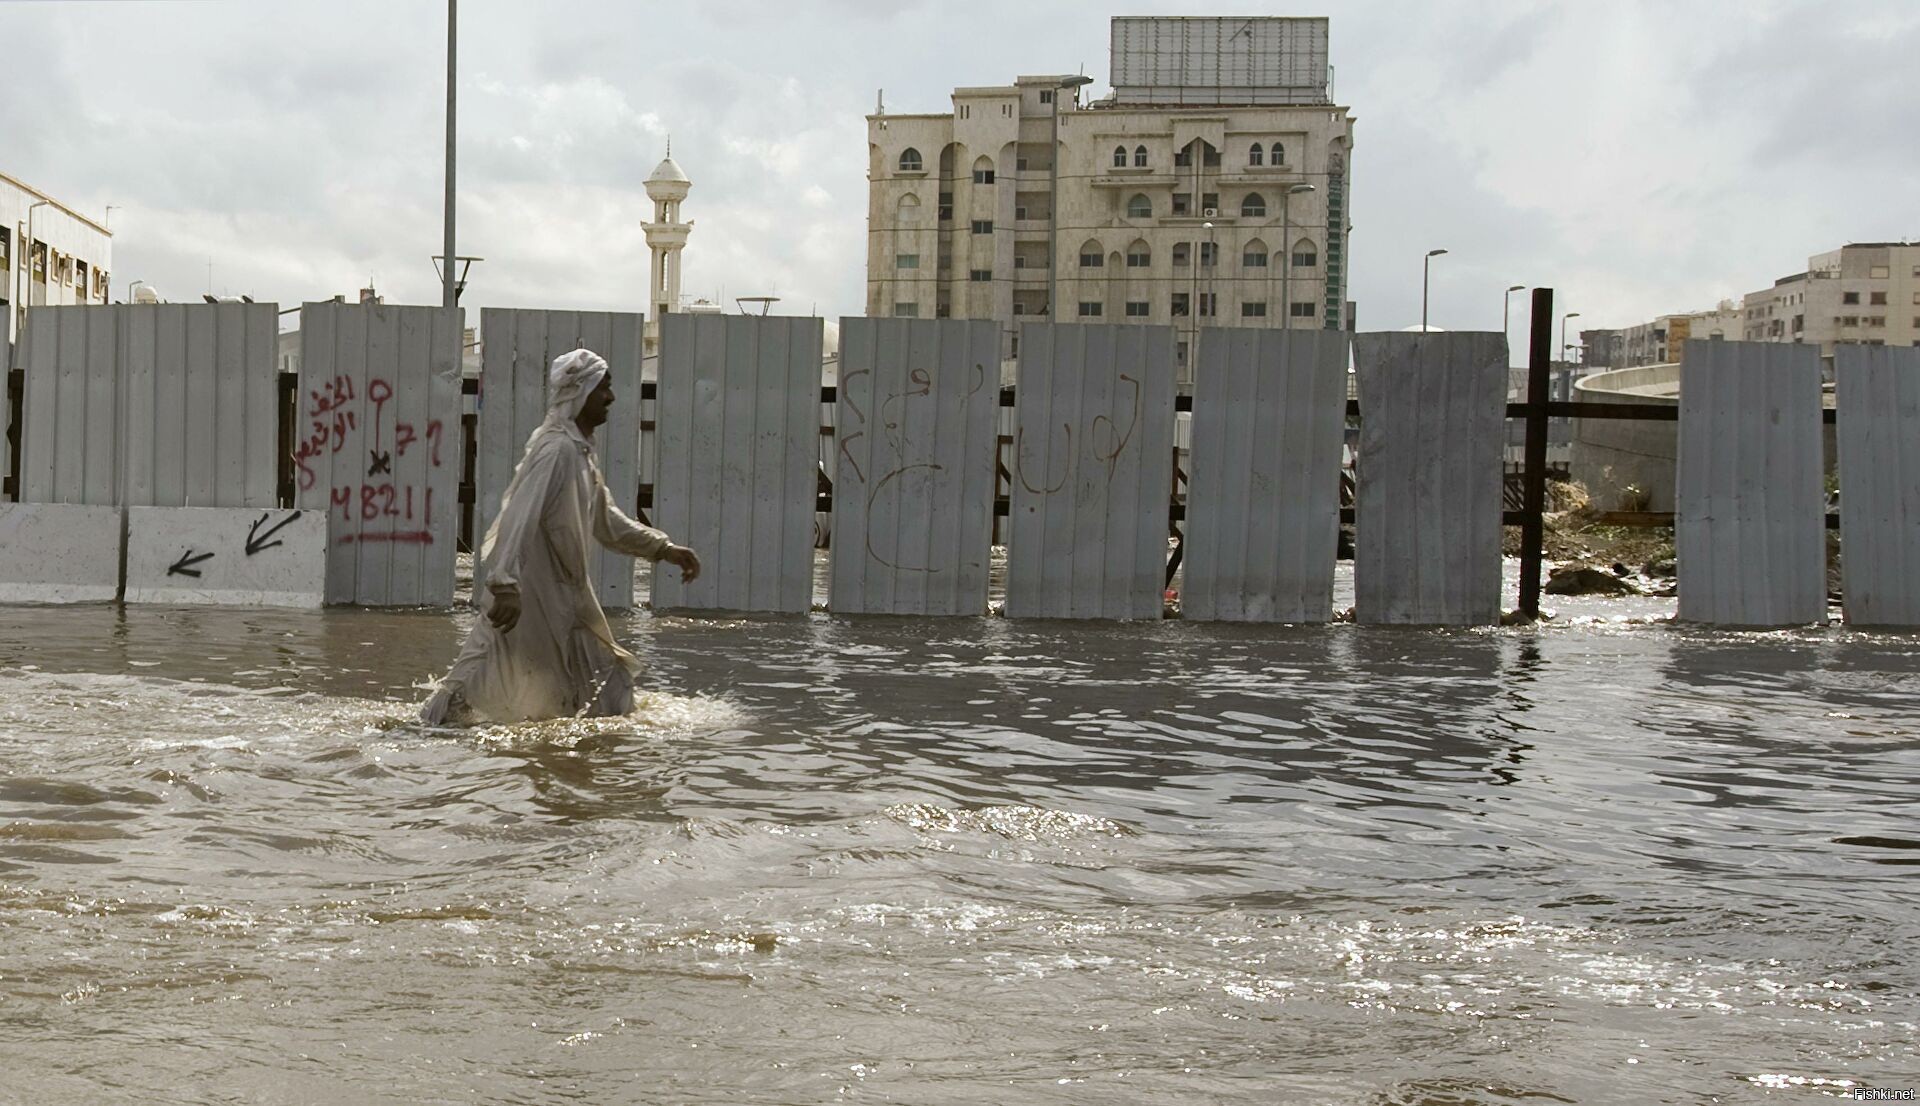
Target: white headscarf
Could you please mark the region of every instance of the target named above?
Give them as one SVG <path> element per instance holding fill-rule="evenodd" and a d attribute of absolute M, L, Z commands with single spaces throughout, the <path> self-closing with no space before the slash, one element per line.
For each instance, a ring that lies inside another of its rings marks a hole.
<path fill-rule="evenodd" d="M 608 373 L 608 363 L 598 355 L 586 349 L 582 348 L 562 355 L 552 362 L 549 376 L 548 409 L 550 414 L 558 413 L 569 419 L 577 417 L 588 396 Z"/>

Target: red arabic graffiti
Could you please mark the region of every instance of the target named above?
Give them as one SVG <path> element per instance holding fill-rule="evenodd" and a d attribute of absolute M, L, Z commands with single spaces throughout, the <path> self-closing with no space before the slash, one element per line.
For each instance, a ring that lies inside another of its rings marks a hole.
<path fill-rule="evenodd" d="M 374 542 L 432 543 L 433 491 L 423 480 L 409 480 L 394 474 L 393 457 L 406 458 L 411 447 L 424 445 L 428 470 L 442 466 L 443 422 L 436 418 L 422 425 L 395 420 L 390 439 L 383 434 L 384 408 L 394 395 L 392 383 L 382 378 L 368 379 L 363 403 L 351 378 L 341 375 L 308 393 L 304 414 L 307 430 L 293 451 L 300 490 L 311 491 L 322 481 L 322 462 L 335 481 L 328 491 L 330 513 L 338 511 L 340 523 L 351 529 L 337 538 L 343 544 Z M 361 431 L 360 415 L 370 415 L 358 448 L 341 458 L 352 436 Z M 340 476 L 364 471 L 364 480 Z"/>

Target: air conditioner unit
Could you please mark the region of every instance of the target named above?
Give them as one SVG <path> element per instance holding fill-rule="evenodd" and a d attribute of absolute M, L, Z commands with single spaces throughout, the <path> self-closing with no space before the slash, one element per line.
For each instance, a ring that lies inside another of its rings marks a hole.
<path fill-rule="evenodd" d="M 1219 215 L 1219 210 L 1216 208 L 1204 208 L 1202 211 L 1202 218 L 1217 218 Z"/>

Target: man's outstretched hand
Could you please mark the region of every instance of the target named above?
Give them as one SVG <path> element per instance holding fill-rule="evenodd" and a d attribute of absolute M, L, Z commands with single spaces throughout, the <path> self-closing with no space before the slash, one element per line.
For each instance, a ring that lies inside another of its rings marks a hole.
<path fill-rule="evenodd" d="M 693 550 L 685 546 L 673 545 L 658 559 L 679 567 L 682 572 L 683 583 L 691 583 L 699 576 L 701 565 L 699 559 Z"/>
<path fill-rule="evenodd" d="M 511 631 L 518 622 L 521 612 L 521 604 L 518 592 L 493 592 L 488 617 L 492 625 L 503 633 Z"/>

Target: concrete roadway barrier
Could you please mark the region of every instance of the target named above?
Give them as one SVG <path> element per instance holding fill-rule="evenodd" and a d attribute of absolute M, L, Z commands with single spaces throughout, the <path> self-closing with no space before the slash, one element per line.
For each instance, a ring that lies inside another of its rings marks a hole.
<path fill-rule="evenodd" d="M 125 601 L 131 603 L 206 604 L 318 608 L 324 604 L 328 521 L 325 512 L 286 509 L 133 507 L 129 512 Z"/>
<path fill-rule="evenodd" d="M 120 508 L 33 503 L 0 504 L 0 603 L 67 603 L 112 601 L 118 597 L 122 524 Z"/>

